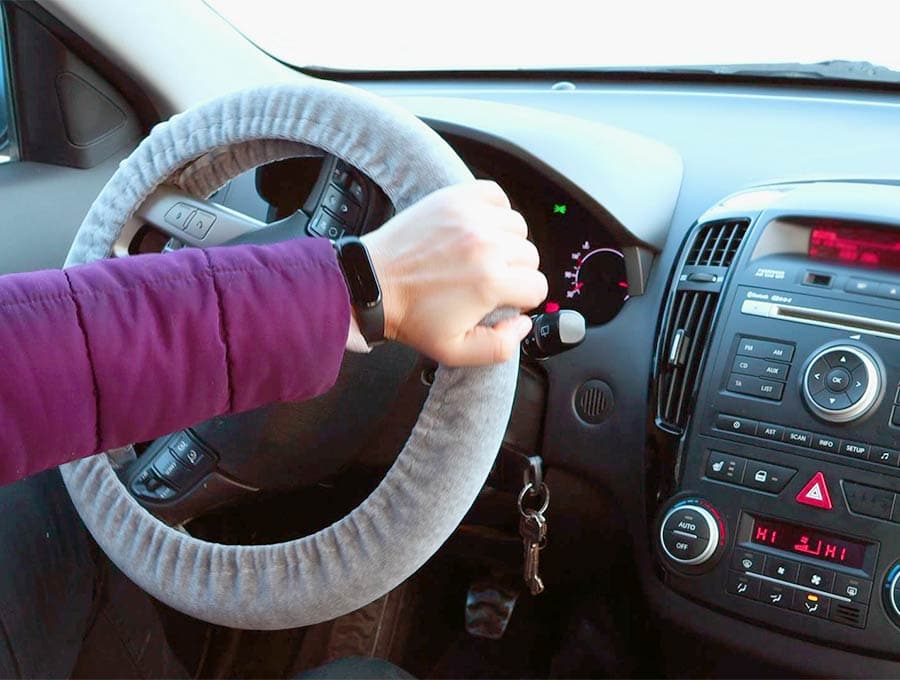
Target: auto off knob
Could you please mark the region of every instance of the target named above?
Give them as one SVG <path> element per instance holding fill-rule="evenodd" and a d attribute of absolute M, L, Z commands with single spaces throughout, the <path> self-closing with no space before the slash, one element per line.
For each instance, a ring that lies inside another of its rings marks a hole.
<path fill-rule="evenodd" d="M 698 498 L 680 502 L 667 511 L 661 523 L 659 537 L 662 550 L 669 559 L 679 565 L 692 566 L 700 565 L 710 560 L 719 546 L 721 535 L 718 522 L 708 508 L 701 506 Z"/>

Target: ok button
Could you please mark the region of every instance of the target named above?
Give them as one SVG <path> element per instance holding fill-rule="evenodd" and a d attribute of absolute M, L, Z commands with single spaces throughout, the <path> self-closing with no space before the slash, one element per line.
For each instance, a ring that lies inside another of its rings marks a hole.
<path fill-rule="evenodd" d="M 834 368 L 827 374 L 825 382 L 828 389 L 833 392 L 842 392 L 846 390 L 849 385 L 851 377 L 849 372 L 842 368 Z"/>

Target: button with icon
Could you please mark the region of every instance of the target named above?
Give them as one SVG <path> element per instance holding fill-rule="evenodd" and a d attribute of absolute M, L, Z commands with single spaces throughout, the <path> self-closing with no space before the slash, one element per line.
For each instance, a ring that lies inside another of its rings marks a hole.
<path fill-rule="evenodd" d="M 760 588 L 760 581 L 756 579 L 742 574 L 738 572 L 730 572 L 728 578 L 727 591 L 732 594 L 751 599 L 758 599 Z"/>
<path fill-rule="evenodd" d="M 829 570 L 807 565 L 804 565 L 800 571 L 798 583 L 807 587 L 826 592 L 830 592 L 834 583 L 836 574 Z"/>
<path fill-rule="evenodd" d="M 771 556 L 767 556 L 765 562 L 763 574 L 785 582 L 796 583 L 798 579 L 800 570 L 800 564 L 793 561 Z"/>
<path fill-rule="evenodd" d="M 708 478 L 740 484 L 744 476 L 744 472 L 747 462 L 745 459 L 725 453 L 715 451 L 711 451 L 708 458 L 705 473 Z"/>
<path fill-rule="evenodd" d="M 737 550 L 734 554 L 731 565 L 733 569 L 742 572 L 763 573 L 764 556 L 760 553 L 748 550 Z"/>

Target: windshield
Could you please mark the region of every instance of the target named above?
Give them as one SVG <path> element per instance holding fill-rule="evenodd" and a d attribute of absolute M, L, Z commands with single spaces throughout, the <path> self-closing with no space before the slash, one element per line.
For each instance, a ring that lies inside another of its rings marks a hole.
<path fill-rule="evenodd" d="M 890 70 L 900 71 L 896 24 L 888 18 L 891 1 L 859 0 L 846 4 L 760 0 L 739 4 L 708 0 L 681 3 L 643 0 L 616 4 L 586 0 L 521 1 L 455 0 L 445 4 L 405 0 L 381 2 L 296 2 L 292 0 L 206 0 L 208 4 L 256 44 L 282 61 L 301 67 L 373 71 L 501 69 L 609 68 L 781 64 L 797 65 L 836 61 L 867 62 L 853 65 L 851 77 L 892 80 Z M 803 69 L 791 68 L 777 74 L 804 76 Z"/>

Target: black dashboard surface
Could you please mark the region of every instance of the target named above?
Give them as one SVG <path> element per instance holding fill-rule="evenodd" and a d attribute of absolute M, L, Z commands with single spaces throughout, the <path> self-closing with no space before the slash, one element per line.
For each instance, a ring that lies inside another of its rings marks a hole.
<path fill-rule="evenodd" d="M 892 675 L 899 670 L 888 661 L 867 659 L 863 667 L 853 667 L 859 657 L 771 631 L 713 611 L 670 590 L 658 579 L 653 552 L 648 539 L 656 497 L 647 483 L 647 469 L 654 454 L 653 364 L 664 298 L 684 238 L 700 216 L 727 196 L 755 185 L 789 181 L 803 183 L 822 179 L 900 183 L 900 140 L 895 133 L 900 117 L 900 96 L 876 92 L 709 85 L 576 83 L 575 90 L 554 91 L 552 82 L 371 82 L 363 85 L 415 109 L 416 101 L 434 97 L 497 102 L 552 111 L 615 126 L 667 144 L 681 156 L 685 168 L 667 239 L 661 252 L 654 252 L 648 277 L 633 291 L 621 257 L 623 249 L 647 245 L 618 225 L 600 218 L 574 186 L 509 148 L 492 147 L 491 140 L 435 126 L 449 137 L 477 175 L 498 179 L 530 222 L 531 235 L 541 249 L 543 267 L 551 281 L 549 304 L 580 309 L 591 323 L 584 345 L 543 363 L 549 383 L 542 455 L 547 463 L 587 477 L 609 492 L 621 514 L 609 521 L 623 523 L 632 539 L 629 558 L 636 562 L 652 610 L 670 627 L 675 673 L 679 672 L 677 637 L 682 634 L 718 643 L 741 654 L 766 659 L 782 672 L 822 675 L 841 667 L 843 674 Z M 587 425 L 573 409 L 576 389 L 588 380 L 604 380 L 615 395 L 615 411 L 599 425 Z M 592 258 L 606 259 L 594 281 L 585 275 Z M 584 293 L 602 292 L 594 300 Z M 653 194 L 641 199 L 653 203 Z"/>
<path fill-rule="evenodd" d="M 755 185 L 789 181 L 804 183 L 822 179 L 900 183 L 896 162 L 900 141 L 895 133 L 900 117 L 900 97 L 882 92 L 751 86 L 575 83 L 575 89 L 553 90 L 553 82 L 445 82 L 433 83 L 380 82 L 369 85 L 375 92 L 396 97 L 415 111 L 417 99 L 433 97 L 484 100 L 548 110 L 623 128 L 674 147 L 684 162 L 683 180 L 665 246 L 655 257 L 644 296 L 633 296 L 612 321 L 591 329 L 582 347 L 548 361 L 549 395 L 542 454 L 547 462 L 588 476 L 614 497 L 632 539 L 632 557 L 640 570 L 646 596 L 667 633 L 670 655 L 677 673 L 717 672 L 709 667 L 692 666 L 687 656 L 699 659 L 706 644 L 720 644 L 731 653 L 770 662 L 776 673 L 822 675 L 896 675 L 899 669 L 887 660 L 857 656 L 721 614 L 672 592 L 659 581 L 650 545 L 648 519 L 657 500 L 646 484 L 645 466 L 653 454 L 648 434 L 654 431 L 651 401 L 654 353 L 664 295 L 684 238 L 700 216 L 726 196 Z M 616 413 L 601 425 L 587 426 L 572 409 L 575 389 L 588 379 L 601 379 L 611 386 L 616 400 Z M 692 654 L 683 655 L 683 644 L 691 644 Z"/>

